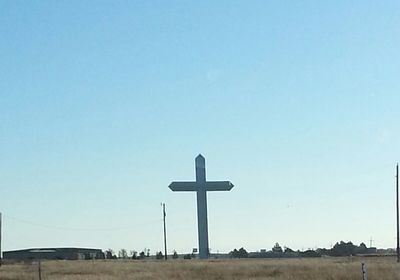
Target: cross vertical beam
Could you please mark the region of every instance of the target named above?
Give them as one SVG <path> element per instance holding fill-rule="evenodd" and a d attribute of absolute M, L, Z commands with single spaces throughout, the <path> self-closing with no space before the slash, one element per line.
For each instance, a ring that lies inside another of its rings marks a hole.
<path fill-rule="evenodd" d="M 205 159 L 202 155 L 198 155 L 195 160 L 196 172 L 197 196 L 197 203 L 198 225 L 198 232 L 199 254 L 200 259 L 207 259 L 209 254 L 208 230 L 207 211 L 207 204 L 206 181 L 205 163 Z"/>

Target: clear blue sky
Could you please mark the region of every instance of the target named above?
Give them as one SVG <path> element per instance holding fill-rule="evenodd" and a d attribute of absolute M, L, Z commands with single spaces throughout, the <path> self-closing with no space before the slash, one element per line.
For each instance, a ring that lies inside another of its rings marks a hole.
<path fill-rule="evenodd" d="M 136 250 L 149 248 L 153 251 L 162 249 L 161 201 L 167 203 L 169 251 L 187 252 L 197 245 L 196 199 L 194 193 L 173 193 L 167 187 L 172 180 L 194 180 L 194 158 L 200 152 L 207 158 L 207 178 L 214 180 L 230 180 L 236 185 L 231 192 L 209 194 L 209 230 L 211 251 L 225 252 L 243 246 L 249 250 L 270 249 L 276 242 L 294 249 L 327 247 L 342 239 L 368 243 L 371 235 L 377 247 L 395 247 L 395 164 L 400 158 L 400 79 L 400 1 L 394 1 L 256 1 L 120 1 L 0 1 L 0 210 L 4 213 L 3 246 L 5 250 L 30 247 L 76 246 Z"/>

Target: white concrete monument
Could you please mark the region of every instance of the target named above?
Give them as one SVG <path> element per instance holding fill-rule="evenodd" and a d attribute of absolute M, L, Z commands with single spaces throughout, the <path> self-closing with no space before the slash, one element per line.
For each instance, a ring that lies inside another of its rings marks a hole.
<path fill-rule="evenodd" d="M 228 181 L 206 181 L 205 163 L 205 159 L 202 155 L 198 155 L 195 160 L 196 172 L 196 181 L 182 182 L 172 182 L 168 187 L 173 191 L 192 191 L 197 192 L 197 204 L 198 226 L 199 257 L 199 258 L 203 259 L 207 259 L 209 255 L 208 229 L 207 212 L 207 191 L 229 191 L 233 188 L 233 184 Z"/>

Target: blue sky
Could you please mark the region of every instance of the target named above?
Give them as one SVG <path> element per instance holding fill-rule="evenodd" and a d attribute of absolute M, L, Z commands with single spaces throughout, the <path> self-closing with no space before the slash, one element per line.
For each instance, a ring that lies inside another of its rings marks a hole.
<path fill-rule="evenodd" d="M 236 185 L 231 192 L 210 193 L 208 197 L 210 246 L 212 251 L 226 252 L 242 246 L 251 251 L 272 247 L 276 242 L 295 249 L 328 247 L 340 240 L 369 243 L 370 236 L 378 247 L 395 247 L 395 202 L 394 167 L 399 158 L 400 76 L 400 3 L 396 1 L 303 1 L 296 3 L 291 1 L 183 1 L 0 1 L 0 176 L 0 208 L 3 213 L 3 250 L 29 247 L 78 246 L 135 250 L 149 248 L 153 251 L 162 249 L 161 201 L 167 203 L 169 251 L 187 252 L 197 245 L 196 199 L 194 193 L 173 193 L 167 187 L 172 180 L 194 180 L 194 157 L 201 152 L 206 158 L 208 179 L 213 180 L 230 180 Z"/>

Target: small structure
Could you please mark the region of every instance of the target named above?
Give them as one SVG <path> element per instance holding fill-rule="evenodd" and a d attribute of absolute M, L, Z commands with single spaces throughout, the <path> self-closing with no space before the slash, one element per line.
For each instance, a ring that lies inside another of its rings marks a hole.
<path fill-rule="evenodd" d="M 366 254 L 377 254 L 378 251 L 376 247 L 369 247 L 368 249 L 367 247 L 367 251 Z"/>
<path fill-rule="evenodd" d="M 34 248 L 30 249 L 18 250 L 11 251 L 7 251 L 3 252 L 3 260 L 33 260 L 37 259 L 44 260 L 76 260 L 99 259 L 105 259 L 104 254 L 101 249 L 78 248 Z"/>

